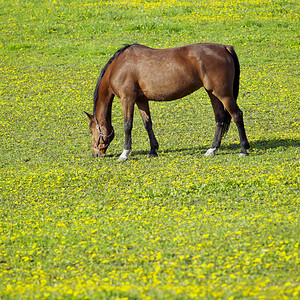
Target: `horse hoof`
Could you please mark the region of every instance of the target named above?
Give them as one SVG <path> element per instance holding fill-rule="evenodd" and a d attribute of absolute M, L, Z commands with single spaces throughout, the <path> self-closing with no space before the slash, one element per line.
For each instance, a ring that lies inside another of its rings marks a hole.
<path fill-rule="evenodd" d="M 239 155 L 239 157 L 244 157 L 249 155 L 250 154 L 246 153 L 241 152 Z"/>
<path fill-rule="evenodd" d="M 205 156 L 212 156 L 216 155 L 216 148 L 211 148 L 209 149 L 208 149 L 204 155 Z"/>
<path fill-rule="evenodd" d="M 158 154 L 156 153 L 149 153 L 148 156 L 148 158 L 151 158 L 158 157 Z"/>
<path fill-rule="evenodd" d="M 129 157 L 124 157 L 120 156 L 117 161 L 119 162 L 123 162 L 129 159 Z"/>
<path fill-rule="evenodd" d="M 118 162 L 120 162 L 125 161 L 129 159 L 129 155 L 131 154 L 132 150 L 125 150 L 125 148 L 122 154 L 121 154 L 118 160 Z"/>

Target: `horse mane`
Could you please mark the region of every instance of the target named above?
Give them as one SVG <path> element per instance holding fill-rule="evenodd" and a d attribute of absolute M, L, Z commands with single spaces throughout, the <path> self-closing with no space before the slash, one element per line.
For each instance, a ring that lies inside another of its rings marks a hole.
<path fill-rule="evenodd" d="M 96 86 L 94 93 L 94 105 L 93 114 L 96 115 L 96 104 L 98 97 L 98 90 L 102 79 L 106 71 L 112 62 L 123 52 L 127 49 L 135 45 L 140 45 L 138 44 L 127 44 L 125 45 L 114 53 L 114 54 L 109 60 L 103 68 L 98 78 Z"/>

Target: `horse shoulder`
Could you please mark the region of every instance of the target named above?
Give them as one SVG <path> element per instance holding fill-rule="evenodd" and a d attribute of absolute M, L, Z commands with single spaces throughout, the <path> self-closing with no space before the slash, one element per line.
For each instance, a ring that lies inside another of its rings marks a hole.
<path fill-rule="evenodd" d="M 136 72 L 134 68 L 134 64 L 132 60 L 133 59 L 128 56 L 123 55 L 117 59 L 113 64 L 112 62 L 111 68 L 109 74 L 109 84 L 112 91 L 118 98 L 122 98 L 122 94 L 133 94 L 135 89 L 136 81 Z"/>

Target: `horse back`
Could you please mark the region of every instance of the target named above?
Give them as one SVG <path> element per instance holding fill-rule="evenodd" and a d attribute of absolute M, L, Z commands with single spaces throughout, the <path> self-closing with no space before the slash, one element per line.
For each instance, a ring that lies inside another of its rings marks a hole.
<path fill-rule="evenodd" d="M 225 85 L 229 87 L 233 85 L 233 79 L 228 84 L 228 78 L 231 78 L 234 72 L 233 61 L 229 52 L 224 45 L 214 44 L 195 44 L 191 45 L 167 49 L 155 49 L 140 45 L 134 45 L 122 53 L 111 66 L 109 81 L 113 92 L 119 97 L 125 94 L 129 94 L 133 97 L 138 98 L 145 98 L 149 100 L 166 101 L 181 98 L 188 95 L 203 86 L 208 90 L 213 90 Z"/>

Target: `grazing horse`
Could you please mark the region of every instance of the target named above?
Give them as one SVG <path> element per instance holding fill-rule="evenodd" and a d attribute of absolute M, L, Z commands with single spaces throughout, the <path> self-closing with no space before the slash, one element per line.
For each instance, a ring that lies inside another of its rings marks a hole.
<path fill-rule="evenodd" d="M 90 131 L 92 135 L 92 153 L 94 157 L 105 156 L 106 151 L 114 136 L 114 129 L 111 123 L 111 112 L 114 96 L 120 98 L 123 109 L 125 134 L 125 145 L 124 150 L 118 160 L 127 160 L 132 150 L 131 132 L 133 123 L 134 105 L 137 104 L 139 110 L 150 140 L 150 157 L 158 156 L 156 151 L 159 146 L 153 131 L 148 101 L 170 101 L 187 96 L 203 86 L 210 97 L 215 116 L 216 126 L 212 147 L 205 152 L 206 156 L 213 155 L 219 149 L 223 135 L 227 132 L 232 118 L 237 126 L 239 134 L 241 150 L 240 156 L 248 155 L 246 150 L 250 147 L 246 136 L 243 119 L 243 114 L 237 104 L 239 88 L 240 65 L 236 54 L 232 46 L 206 43 L 202 44 L 195 44 L 169 49 L 154 49 L 138 44 L 127 45 L 115 53 L 104 67 L 98 79 L 94 94 L 94 104 L 93 115 L 86 113 L 90 121 Z"/>

